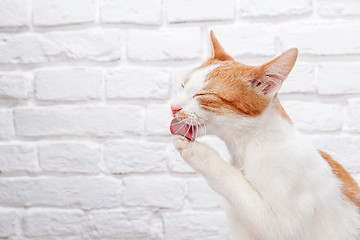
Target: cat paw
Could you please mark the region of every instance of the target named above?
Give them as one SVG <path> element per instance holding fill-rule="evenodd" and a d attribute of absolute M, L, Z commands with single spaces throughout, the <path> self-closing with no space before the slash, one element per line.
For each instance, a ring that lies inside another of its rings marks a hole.
<path fill-rule="evenodd" d="M 178 135 L 175 135 L 173 138 L 175 148 L 180 152 L 181 152 L 189 147 L 190 141 L 186 138 L 182 136 Z"/>

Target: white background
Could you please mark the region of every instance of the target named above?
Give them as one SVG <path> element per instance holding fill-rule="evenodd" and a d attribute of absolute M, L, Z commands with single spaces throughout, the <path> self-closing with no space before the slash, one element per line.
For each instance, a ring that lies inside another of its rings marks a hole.
<path fill-rule="evenodd" d="M 227 239 L 227 225 L 219 198 L 211 191 L 202 178 L 185 165 L 173 148 L 168 129 L 170 120 L 169 101 L 175 94 L 183 75 L 209 57 L 209 30 L 213 29 L 226 50 L 244 64 L 258 64 L 266 62 L 290 47 L 298 47 L 300 55 L 294 70 L 284 84 L 280 98 L 296 126 L 313 140 L 318 147 L 331 153 L 359 180 L 360 166 L 360 1 L 354 0 L 145 0 L 0 0 L 0 233 L 0 239 L 111 239 L 208 240 Z M 224 147 L 218 140 L 206 140 L 219 148 L 226 159 Z"/>

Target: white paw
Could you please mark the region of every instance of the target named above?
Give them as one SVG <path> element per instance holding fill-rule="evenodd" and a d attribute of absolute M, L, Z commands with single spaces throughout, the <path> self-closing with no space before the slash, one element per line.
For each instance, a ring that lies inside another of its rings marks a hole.
<path fill-rule="evenodd" d="M 174 145 L 176 149 L 180 152 L 181 152 L 189 147 L 190 141 L 186 138 L 182 136 L 178 135 L 174 135 L 176 136 L 173 136 Z"/>

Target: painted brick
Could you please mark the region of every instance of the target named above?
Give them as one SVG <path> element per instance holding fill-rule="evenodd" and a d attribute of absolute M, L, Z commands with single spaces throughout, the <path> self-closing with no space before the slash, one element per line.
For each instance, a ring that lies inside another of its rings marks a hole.
<path fill-rule="evenodd" d="M 150 25 L 159 25 L 161 22 L 161 8 L 162 0 L 154 0 L 150 1 L 146 0 L 139 0 L 135 1 L 131 0 L 124 0 L 120 1 L 112 0 L 102 0 L 101 3 L 100 14 L 100 18 L 102 22 L 107 23 L 130 23 Z"/>
<path fill-rule="evenodd" d="M 98 239 L 102 239 L 107 238 L 114 239 L 114 237 L 118 239 L 146 239 L 153 240 L 162 239 L 162 233 L 163 229 L 161 219 L 154 214 L 150 211 L 146 210 L 112 210 L 102 211 L 94 211 L 89 214 L 90 222 L 92 231 L 91 234 Z"/>
<path fill-rule="evenodd" d="M 122 140 L 114 141 L 110 141 L 105 144 L 104 151 L 104 157 L 105 165 L 111 173 L 120 173 L 143 172 L 162 172 L 167 171 L 167 161 L 169 158 L 169 152 L 167 148 L 168 144 L 141 141 L 137 140 L 124 139 Z"/>
<path fill-rule="evenodd" d="M 167 20 L 172 23 L 182 22 L 203 21 L 228 20 L 233 19 L 235 14 L 235 9 L 236 9 L 234 0 L 226 0 L 222 1 L 210 0 L 168 0 L 167 3 Z"/>
<path fill-rule="evenodd" d="M 79 107 L 63 107 L 53 108 L 49 107 L 35 108 L 19 108 L 15 110 L 16 134 L 20 136 L 61 136 L 65 135 L 80 136 L 97 136 L 101 137 L 108 136 L 119 136 L 125 133 L 133 133 L 137 134 L 142 131 L 143 121 L 141 118 L 141 113 L 142 111 L 140 107 L 128 105 L 118 105 L 116 106 Z"/>
<path fill-rule="evenodd" d="M 73 24 L 89 22 L 95 22 L 95 0 L 79 0 L 75 1 L 69 0 L 54 0 L 50 1 L 44 0 L 33 0 L 32 6 L 33 8 L 33 20 L 35 25 L 42 26 L 62 25 L 67 24 Z"/>
<path fill-rule="evenodd" d="M 12 179 L 3 179 L 0 183 L 0 205 L 19 207 L 39 207 L 43 206 L 52 207 L 77 208 L 81 208 L 86 210 L 90 209 L 105 208 L 111 208 L 118 207 L 121 201 L 120 195 L 121 197 L 120 181 L 98 177 L 78 177 L 68 177 L 64 178 L 60 177 L 47 177 Z"/>
<path fill-rule="evenodd" d="M 316 82 L 314 70 L 314 66 L 310 64 L 296 64 L 292 71 L 288 77 L 284 82 L 279 92 L 280 94 L 285 93 L 315 93 L 316 91 Z"/>
<path fill-rule="evenodd" d="M 353 16 L 359 16 L 360 14 L 360 2 L 356 0 L 335 0 L 331 1 L 323 0 L 319 0 L 317 3 L 318 13 L 320 16 L 329 17 Z"/>
<path fill-rule="evenodd" d="M 222 200 L 220 196 L 213 191 L 208 184 L 205 179 L 201 178 L 196 178 L 188 181 L 188 196 L 190 203 L 193 208 L 213 208 L 220 207 L 222 203 L 221 200 Z"/>
<path fill-rule="evenodd" d="M 29 25 L 30 17 L 30 0 L 1 0 L 0 3 L 0 28 L 3 27 L 22 27 L 27 26 Z"/>
<path fill-rule="evenodd" d="M 293 47 L 298 47 L 300 54 L 313 55 L 320 56 L 327 55 L 360 54 L 360 32 L 356 30 L 360 28 L 360 24 L 354 22 L 338 23 L 315 23 L 304 23 L 290 24 L 280 28 L 279 30 L 280 40 L 284 50 Z"/>
<path fill-rule="evenodd" d="M 15 133 L 14 131 L 13 118 L 12 110 L 0 110 L 0 140 L 5 140 L 13 138 Z"/>
<path fill-rule="evenodd" d="M 348 101 L 349 105 L 347 109 L 346 122 L 346 130 L 353 132 L 360 132 L 360 98 L 356 98 L 352 99 L 349 99 Z"/>
<path fill-rule="evenodd" d="M 315 146 L 319 149 L 328 153 L 337 161 L 341 164 L 351 173 L 360 173 L 360 161 L 358 161 L 360 152 L 360 137 L 342 136 L 334 136 L 328 135 L 330 136 L 320 136 L 314 139 Z"/>
<path fill-rule="evenodd" d="M 40 168 L 44 171 L 54 172 L 69 173 L 67 172 L 76 173 L 95 173 L 99 172 L 99 163 L 101 155 L 101 151 L 99 146 L 95 144 L 88 143 L 74 142 L 68 142 L 48 143 L 40 144 L 38 148 L 39 162 Z"/>
<path fill-rule="evenodd" d="M 171 213 L 165 214 L 164 219 L 165 227 L 165 231 L 164 240 L 185 240 L 189 239 L 206 240 L 213 240 L 226 239 L 228 230 L 226 218 L 224 212 L 184 212 L 180 213 Z"/>
<path fill-rule="evenodd" d="M 283 106 L 286 111 L 289 115 L 292 120 L 293 120 L 294 124 L 298 129 L 308 131 L 334 131 L 341 130 L 342 128 L 344 116 L 344 110 L 342 106 L 338 104 L 330 104 L 314 103 L 294 101 L 282 101 Z"/>
<path fill-rule="evenodd" d="M 82 233 L 86 231 L 85 222 L 86 218 L 84 213 L 79 210 L 68 210 L 46 209 L 30 209 L 25 212 L 24 218 L 24 232 L 25 236 L 30 237 L 41 237 L 42 239 L 55 237 L 56 236 L 77 236 L 82 235 Z"/>
<path fill-rule="evenodd" d="M 30 79 L 23 75 L 17 74 L 0 73 L 0 98 L 8 99 L 6 98 L 14 99 L 18 99 L 23 100 L 28 98 L 29 93 L 29 89 L 31 89 Z"/>
<path fill-rule="evenodd" d="M 118 30 L 110 30 L 98 29 L 96 30 L 88 30 L 59 32 L 50 32 L 42 34 L 38 33 L 27 33 L 14 35 L 4 34 L 0 34 L 0 40 L 3 44 L 0 45 L 0 63 L 17 64 L 43 63 L 44 62 L 59 60 L 78 60 L 109 61 L 116 61 L 120 59 L 120 34 Z"/>
<path fill-rule="evenodd" d="M 127 43 L 127 55 L 131 60 L 142 61 L 153 61 L 176 60 L 190 60 L 198 58 L 201 56 L 201 39 L 200 28 L 175 28 L 171 29 L 162 29 L 157 31 L 149 30 L 130 30 Z"/>
<path fill-rule="evenodd" d="M 184 200 L 184 196 L 185 182 L 179 179 L 173 178 L 166 176 L 150 176 L 146 177 L 143 176 L 139 177 L 130 177 L 124 178 L 124 190 L 123 194 L 124 198 L 124 203 L 128 206 L 138 206 L 151 207 L 168 208 L 181 209 Z"/>
<path fill-rule="evenodd" d="M 172 117 L 171 114 L 170 108 L 170 104 L 149 104 L 146 110 L 145 130 L 148 135 L 168 135 L 170 134 L 170 130 L 169 130 Z"/>
<path fill-rule="evenodd" d="M 318 92 L 321 94 L 351 94 L 360 93 L 359 74 L 360 76 L 360 64 L 352 63 L 323 63 L 319 65 L 318 78 Z"/>
<path fill-rule="evenodd" d="M 17 172 L 33 172 L 37 171 L 37 153 L 35 148 L 29 145 L 25 144 L 18 145 L 12 144 L 5 144 L 0 146 L 0 172 L 6 173 Z"/>
<path fill-rule="evenodd" d="M 58 69 L 50 69 L 40 70 L 35 73 L 35 86 L 36 98 L 40 100 L 55 101 L 75 101 L 99 99 L 101 96 L 101 84 L 102 86 L 101 72 L 100 70 L 79 68 L 71 69 L 63 68 Z"/>
<path fill-rule="evenodd" d="M 240 24 L 242 25 L 219 26 L 213 27 L 214 32 L 216 36 L 224 48 L 230 55 L 234 57 L 249 56 L 274 56 L 276 52 L 275 43 L 275 32 L 274 28 L 270 25 L 264 24 Z"/>
<path fill-rule="evenodd" d="M 272 17 L 287 16 L 292 17 L 298 15 L 302 15 L 311 13 L 312 9 L 312 0 L 294 0 L 290 1 L 286 0 L 269 0 L 265 1 L 261 0 L 239 0 L 239 10 L 240 16 L 245 17 Z"/>
<path fill-rule="evenodd" d="M 129 98 L 144 99 L 148 98 L 155 99 L 163 99 L 167 98 L 169 94 L 170 82 L 170 74 L 162 70 L 153 69 L 145 68 L 131 68 L 124 68 L 116 70 L 111 71 L 110 70 L 106 76 L 106 97 L 110 99 L 119 98 Z"/>
<path fill-rule="evenodd" d="M 5 238 L 6 238 L 14 234 L 16 230 L 16 217 L 17 219 L 16 212 L 13 210 L 1 209 L 0 212 L 0 237 Z"/>

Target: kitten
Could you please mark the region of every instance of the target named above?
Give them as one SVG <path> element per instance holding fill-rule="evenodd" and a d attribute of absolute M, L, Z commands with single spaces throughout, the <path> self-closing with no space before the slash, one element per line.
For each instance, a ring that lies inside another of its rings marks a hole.
<path fill-rule="evenodd" d="M 226 53 L 212 32 L 210 32 L 213 52 L 211 58 L 195 70 L 186 78 L 178 95 L 171 106 L 174 117 L 170 130 L 174 135 L 174 144 L 184 160 L 207 180 L 208 184 L 228 201 L 227 212 L 232 240 L 353 240 L 360 239 L 360 190 L 357 184 L 343 168 L 327 154 L 316 150 L 309 141 L 296 130 L 281 105 L 277 96 L 279 88 L 294 66 L 298 53 L 297 49 L 290 49 L 271 61 L 260 66 L 250 66 L 239 63 Z M 214 149 L 194 140 L 206 134 L 213 134 L 224 140 L 232 157 L 231 164 L 224 161 Z"/>

